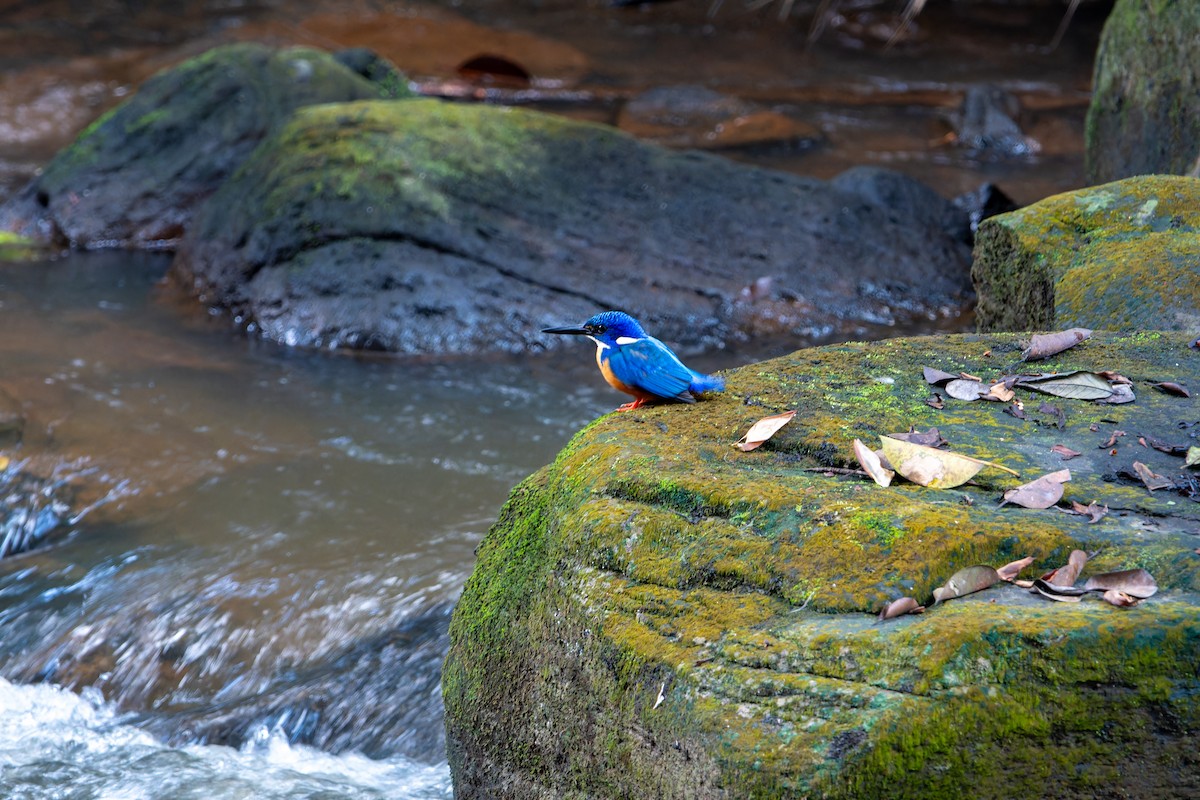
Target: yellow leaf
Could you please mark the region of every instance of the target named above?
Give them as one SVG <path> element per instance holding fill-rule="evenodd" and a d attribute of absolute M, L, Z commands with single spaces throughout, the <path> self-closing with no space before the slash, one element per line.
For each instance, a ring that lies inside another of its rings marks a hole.
<path fill-rule="evenodd" d="M 866 447 L 859 439 L 854 439 L 853 444 L 853 449 L 858 462 L 878 485 L 885 487 L 889 486 L 895 472 L 884 467 L 875 452 Z"/>
<path fill-rule="evenodd" d="M 932 488 L 953 488 L 971 479 L 986 465 L 1017 475 L 1014 471 L 996 464 L 967 456 L 899 440 L 886 436 L 880 436 L 881 444 L 884 455 L 895 471 L 911 481 Z"/>

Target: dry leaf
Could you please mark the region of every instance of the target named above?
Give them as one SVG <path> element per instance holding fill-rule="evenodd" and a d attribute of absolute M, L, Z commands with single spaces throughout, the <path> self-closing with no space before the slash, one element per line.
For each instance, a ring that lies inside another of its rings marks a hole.
<path fill-rule="evenodd" d="M 927 383 L 931 385 L 940 385 L 957 378 L 957 375 L 933 368 L 925 367 L 923 370 L 923 376 Z"/>
<path fill-rule="evenodd" d="M 770 438 L 793 418 L 797 412 L 794 409 L 783 413 L 762 418 L 755 422 L 748 431 L 734 446 L 744 451 L 754 450 Z"/>
<path fill-rule="evenodd" d="M 892 601 L 885 605 L 879 615 L 879 620 L 884 620 L 907 614 L 913 614 L 922 613 L 926 608 L 910 597 L 903 597 Z"/>
<path fill-rule="evenodd" d="M 940 410 L 944 408 L 944 402 L 940 394 L 935 393 L 926 399 L 925 404 L 935 409 Z"/>
<path fill-rule="evenodd" d="M 1103 370 L 1096 373 L 1112 384 L 1117 384 L 1132 385 L 1132 381 L 1128 378 L 1120 374 L 1110 370 Z"/>
<path fill-rule="evenodd" d="M 1186 451 L 1184 466 L 1190 467 L 1200 465 L 1200 446 L 1192 446 Z"/>
<path fill-rule="evenodd" d="M 1084 589 L 1091 591 L 1117 590 L 1140 599 L 1148 598 L 1157 593 L 1158 589 L 1157 583 L 1151 574 L 1144 569 L 1132 569 L 1106 573 L 1090 577 L 1085 584 Z"/>
<path fill-rule="evenodd" d="M 1081 453 L 1073 450 L 1061 444 L 1057 444 L 1051 447 L 1051 452 L 1058 454 L 1063 460 L 1068 460 L 1080 456 Z"/>
<path fill-rule="evenodd" d="M 1108 440 L 1100 445 L 1099 448 L 1103 449 L 1113 447 L 1116 443 L 1117 439 L 1126 435 L 1125 431 L 1114 430 Z"/>
<path fill-rule="evenodd" d="M 1006 403 L 1011 401 L 1014 397 L 1014 393 L 1003 380 L 990 386 L 987 392 L 980 397 L 983 399 L 993 400 Z"/>
<path fill-rule="evenodd" d="M 1005 412 L 1019 419 L 1023 420 L 1027 419 L 1023 405 L 1019 399 L 1014 399 L 1012 403 L 1008 404 L 1004 409 Z"/>
<path fill-rule="evenodd" d="M 1035 579 L 1033 583 L 1032 589 L 1041 595 L 1060 602 L 1079 602 L 1082 595 L 1087 594 L 1085 590 L 1050 583 L 1043 579 Z"/>
<path fill-rule="evenodd" d="M 1087 516 L 1089 517 L 1089 524 L 1096 523 L 1108 513 L 1108 505 L 1100 506 L 1094 501 L 1086 506 L 1072 500 L 1071 509 L 1061 509 L 1066 513 Z"/>
<path fill-rule="evenodd" d="M 1081 328 L 1074 328 L 1067 330 L 1049 334 L 1036 334 L 1031 337 L 1030 345 L 1022 353 L 1023 360 L 1028 361 L 1037 360 L 1053 356 L 1070 348 L 1091 336 L 1092 330 Z"/>
<path fill-rule="evenodd" d="M 1047 403 L 1040 403 L 1038 409 L 1039 413 L 1045 413 L 1054 416 L 1056 420 L 1056 426 L 1060 429 L 1064 428 L 1066 423 L 1065 414 L 1063 410 L 1057 406 Z"/>
<path fill-rule="evenodd" d="M 1175 382 L 1162 382 L 1158 383 L 1151 383 L 1150 385 L 1166 393 L 1187 398 L 1192 397 L 1187 389 Z"/>
<path fill-rule="evenodd" d="M 922 432 L 911 429 L 906 432 L 889 434 L 889 437 L 916 444 L 939 448 L 949 443 L 940 433 L 936 427 L 932 427 L 928 431 Z"/>
<path fill-rule="evenodd" d="M 1116 589 L 1110 589 L 1103 593 L 1102 598 L 1106 601 L 1115 606 L 1122 607 L 1131 607 L 1136 605 L 1142 601 Z"/>
<path fill-rule="evenodd" d="M 1070 399 L 1085 400 L 1098 400 L 1110 397 L 1114 391 L 1107 381 L 1094 373 L 1083 371 L 1066 373 L 1050 373 L 1021 376 L 1018 385 L 1032 390 Z"/>
<path fill-rule="evenodd" d="M 1112 387 L 1112 394 L 1106 398 L 1100 398 L 1095 402 L 1114 405 L 1134 402 L 1136 398 L 1130 385 L 1120 384 Z"/>
<path fill-rule="evenodd" d="M 1044 509 L 1056 504 L 1062 497 L 1064 491 L 1063 484 L 1071 479 L 1070 470 L 1065 469 L 1044 475 L 1032 481 L 1004 492 L 1004 501 L 1000 504 L 1011 503 L 1030 509 Z"/>
<path fill-rule="evenodd" d="M 959 373 L 959 377 L 965 380 L 978 382 L 982 382 L 982 378 L 978 376 L 973 375 L 964 371 Z"/>
<path fill-rule="evenodd" d="M 1186 445 L 1167 442 L 1152 436 L 1148 437 L 1140 437 L 1139 441 L 1159 451 L 1173 455 L 1185 453 L 1188 449 Z"/>
<path fill-rule="evenodd" d="M 1043 575 L 1041 580 L 1059 587 L 1069 587 L 1073 586 L 1086 563 L 1089 555 L 1084 551 L 1074 549 L 1069 555 L 1067 564 Z"/>
<path fill-rule="evenodd" d="M 912 482 L 935 489 L 950 488 L 960 485 L 973 477 L 985 466 L 992 466 L 1016 475 L 1008 468 L 970 457 L 900 440 L 887 436 L 880 436 L 881 444 L 885 457 L 894 470 Z"/>
<path fill-rule="evenodd" d="M 1153 472 L 1148 466 L 1143 463 L 1138 461 L 1134 461 L 1132 466 L 1137 475 L 1142 481 L 1148 490 L 1152 492 L 1158 489 L 1172 488 L 1175 484 L 1171 479 Z"/>
<path fill-rule="evenodd" d="M 978 399 L 986 391 L 981 381 L 962 379 L 955 379 L 946 384 L 944 388 L 947 394 L 951 397 L 959 400 L 968 401 L 973 401 Z"/>
<path fill-rule="evenodd" d="M 853 444 L 853 449 L 857 460 L 862 467 L 879 486 L 888 487 L 895 474 L 892 470 L 883 467 L 879 458 L 874 452 L 863 444 L 859 439 L 854 439 Z"/>
<path fill-rule="evenodd" d="M 997 570 L 997 572 L 1001 580 L 1012 582 L 1022 570 L 1033 562 L 1033 557 L 1026 557 L 1022 559 L 1008 563 Z"/>
<path fill-rule="evenodd" d="M 935 604 L 946 600 L 964 596 L 987 588 L 1000 581 L 1000 576 L 995 568 L 985 565 L 978 565 L 959 570 L 944 585 L 933 590 Z"/>

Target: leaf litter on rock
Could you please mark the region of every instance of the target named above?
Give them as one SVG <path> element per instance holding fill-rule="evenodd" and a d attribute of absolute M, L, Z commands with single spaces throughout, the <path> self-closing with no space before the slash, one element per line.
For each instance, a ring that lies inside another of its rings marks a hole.
<path fill-rule="evenodd" d="M 1022 375 L 1016 384 L 1021 387 L 1064 398 L 1082 400 L 1099 400 L 1111 397 L 1114 390 L 1107 380 L 1095 373 L 1081 370 L 1067 373 L 1044 373 L 1033 375 Z"/>
<path fill-rule="evenodd" d="M 1051 447 L 1051 452 L 1052 452 L 1058 455 L 1064 460 L 1069 460 L 1083 454 L 1073 450 L 1061 444 L 1056 444 Z"/>
<path fill-rule="evenodd" d="M 1071 480 L 1071 474 L 1069 468 L 1043 475 L 1036 479 L 1009 490 L 1004 493 L 1001 506 L 1010 503 L 1030 509 L 1045 509 L 1056 504 L 1062 498 L 1064 491 L 1063 484 Z"/>
<path fill-rule="evenodd" d="M 1030 344 L 1022 353 L 1022 360 L 1029 361 L 1044 359 L 1062 352 L 1078 344 L 1091 336 L 1092 330 L 1083 328 L 1073 328 L 1067 330 L 1045 334 L 1036 334 L 1031 337 Z"/>
<path fill-rule="evenodd" d="M 914 599 L 910 597 L 901 597 L 886 604 L 881 611 L 879 615 L 880 621 L 907 614 L 919 614 L 924 612 L 925 607 L 921 605 Z"/>
<path fill-rule="evenodd" d="M 886 436 L 880 436 L 882 451 L 892 469 L 910 481 L 931 488 L 940 489 L 956 487 L 968 481 L 987 465 L 1017 475 L 1015 471 L 991 462 Z"/>
<path fill-rule="evenodd" d="M 1179 384 L 1174 382 L 1159 382 L 1149 384 L 1153 387 L 1165 393 L 1186 398 L 1191 398 L 1190 392 L 1186 388 Z"/>
<path fill-rule="evenodd" d="M 1001 578 L 997 570 L 993 567 L 986 565 L 977 565 L 959 570 L 942 586 L 934 589 L 933 594 L 936 604 L 983 590 L 999 582 Z"/>
<path fill-rule="evenodd" d="M 883 466 L 877 454 L 856 438 L 853 442 L 853 450 L 858 462 L 871 478 L 879 485 L 883 487 L 889 486 L 894 475 L 894 471 Z"/>
<path fill-rule="evenodd" d="M 733 445 L 746 452 L 756 449 L 769 439 L 795 416 L 797 410 L 790 410 L 782 413 L 761 418 L 755 422 L 743 437 Z"/>

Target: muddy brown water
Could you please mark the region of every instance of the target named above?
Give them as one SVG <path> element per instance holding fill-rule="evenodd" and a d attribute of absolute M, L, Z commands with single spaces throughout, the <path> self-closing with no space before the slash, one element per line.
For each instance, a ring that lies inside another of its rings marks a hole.
<path fill-rule="evenodd" d="M 52 547 L 0 562 L 0 760 L 9 790 L 27 798 L 121 796 L 156 797 L 448 797 L 436 687 L 440 634 L 421 639 L 408 654 L 412 690 L 402 731 L 389 748 L 365 730 L 322 752 L 304 746 L 305 723 L 265 715 L 239 750 L 188 742 L 189 711 L 266 708 L 261 701 L 416 620 L 434 619 L 456 596 L 471 568 L 474 549 L 512 485 L 551 458 L 576 429 L 621 401 L 596 376 L 588 347 L 524 360 L 427 362 L 296 352 L 260 343 L 161 288 L 165 255 L 77 254 L 48 263 L 0 266 L 0 388 L 19 403 L 26 420 L 22 444 L 3 453 L 23 469 L 57 482 L 74 502 Z M 755 125 L 748 144 L 720 151 L 747 163 L 826 178 L 858 163 L 885 166 L 916 176 L 949 198 L 992 181 L 1021 204 L 1082 184 L 1082 127 L 1092 58 L 1107 2 L 1084 3 L 1058 48 L 1048 49 L 1065 7 L 1057 3 L 934 3 L 890 49 L 900 3 L 843 2 L 815 44 L 808 45 L 811 4 L 796 3 L 788 20 L 779 21 L 780 6 L 672 2 L 617 9 L 600 2 L 480 3 L 436 7 L 377 2 L 97 2 L 0 0 L 0 198 L 14 191 L 56 150 L 154 71 L 223 41 L 242 38 L 328 47 L 369 45 L 395 61 L 424 93 L 520 104 L 654 133 L 627 115 L 633 99 L 662 87 L 701 86 L 746 103 L 747 113 L 683 126 L 700 146 Z M 1020 100 L 1018 120 L 1037 152 L 1011 157 L 957 147 L 946 138 L 963 95 L 980 82 L 997 84 Z M 528 86 L 465 80 L 455 68 L 480 53 L 510 59 L 531 73 Z M 789 349 L 786 341 L 694 356 L 700 369 L 728 367 Z M 970 318 L 939 323 L 961 330 Z M 863 337 L 903 333 L 880 328 Z"/>

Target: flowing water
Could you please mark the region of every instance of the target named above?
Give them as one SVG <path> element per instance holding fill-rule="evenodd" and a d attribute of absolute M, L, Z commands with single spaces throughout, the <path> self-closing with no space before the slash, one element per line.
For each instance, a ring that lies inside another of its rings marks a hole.
<path fill-rule="evenodd" d="M 575 430 L 622 400 L 596 376 L 589 346 L 519 359 L 431 361 L 291 351 L 256 341 L 163 287 L 167 256 L 98 252 L 0 268 L 0 551 L 17 541 L 37 547 L 0 559 L 0 798 L 449 798 L 438 685 L 449 611 L 473 565 L 473 551 L 513 485 L 553 457 Z M 807 21 L 777 22 L 777 6 L 753 12 L 727 4 L 712 20 L 677 3 L 630 9 L 554 1 L 518 9 L 497 0 L 473 7 L 474 20 L 571 42 L 592 64 L 576 94 L 545 88 L 513 98 L 601 121 L 615 121 L 621 100 L 658 83 L 700 83 L 755 100 L 820 132 L 816 144 L 763 146 L 730 151 L 731 157 L 824 178 L 858 162 L 893 166 L 925 179 L 948 197 L 992 180 L 1022 203 L 1081 184 L 1081 124 L 1090 58 L 1102 12 L 1085 11 L 1059 49 L 1046 48 L 1063 9 L 1014 4 L 931 10 L 919 20 L 923 39 L 886 51 L 880 41 L 894 21 L 881 3 L 850 2 L 814 47 L 806 50 Z M 157 3 L 0 0 L 0 200 L 94 116 L 163 64 L 233 33 L 283 30 L 313 44 L 296 15 L 321 3 L 195 2 L 168 16 Z M 1028 134 L 1040 142 L 1039 152 L 1011 159 L 946 147 L 936 142 L 965 85 L 996 80 L 1021 97 Z M 693 356 L 700 369 L 729 367 L 788 349 L 786 344 Z M 349 3 L 363 15 L 402 12 L 395 3 Z M 499 336 L 538 336 L 532 331 L 496 331 Z"/>

